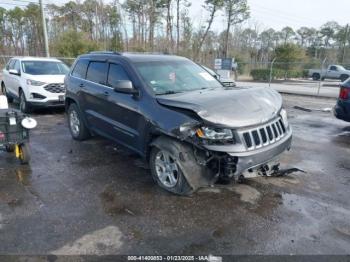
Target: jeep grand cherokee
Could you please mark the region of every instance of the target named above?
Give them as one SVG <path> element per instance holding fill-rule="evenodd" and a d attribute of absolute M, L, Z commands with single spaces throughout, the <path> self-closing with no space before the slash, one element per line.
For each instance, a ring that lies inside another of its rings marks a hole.
<path fill-rule="evenodd" d="M 282 107 L 282 97 L 273 90 L 265 88 L 229 88 L 225 87 L 200 66 L 185 58 L 176 56 L 136 54 L 105 52 L 95 52 L 79 56 L 65 80 L 66 90 L 66 106 L 70 131 L 73 138 L 77 140 L 83 140 L 95 133 L 128 147 L 149 161 L 153 178 L 162 188 L 177 194 L 190 194 L 199 188 L 211 185 L 219 179 L 233 180 L 254 175 L 269 175 L 277 169 L 278 163 L 276 159 L 281 153 L 290 148 L 292 135 L 292 130 L 288 123 L 286 111 Z"/>

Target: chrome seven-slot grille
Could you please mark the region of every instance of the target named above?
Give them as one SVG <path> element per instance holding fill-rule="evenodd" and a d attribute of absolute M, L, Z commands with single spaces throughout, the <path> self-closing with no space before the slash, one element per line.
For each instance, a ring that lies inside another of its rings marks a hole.
<path fill-rule="evenodd" d="M 53 84 L 49 84 L 45 86 L 44 87 L 45 90 L 52 93 L 65 93 L 65 88 L 63 82 L 62 84 L 58 83 L 51 83 Z"/>
<path fill-rule="evenodd" d="M 287 131 L 281 118 L 279 116 L 279 118 L 267 124 L 248 130 L 243 131 L 242 134 L 244 142 L 248 150 L 249 150 L 266 146 L 274 143 L 281 139 L 283 137 L 284 137 Z"/>

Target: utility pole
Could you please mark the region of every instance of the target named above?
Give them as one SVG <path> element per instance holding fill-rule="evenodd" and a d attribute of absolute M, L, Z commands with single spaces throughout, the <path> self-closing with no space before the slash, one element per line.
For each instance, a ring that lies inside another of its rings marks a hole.
<path fill-rule="evenodd" d="M 39 0 L 40 8 L 41 9 L 42 23 L 44 37 L 45 51 L 46 57 L 50 57 L 48 41 L 47 29 L 46 25 L 46 21 L 44 13 L 43 2 L 43 0 Z"/>
<path fill-rule="evenodd" d="M 349 24 L 346 25 L 344 40 L 343 47 L 342 62 L 343 63 L 344 63 L 346 50 L 346 42 L 348 38 Z"/>

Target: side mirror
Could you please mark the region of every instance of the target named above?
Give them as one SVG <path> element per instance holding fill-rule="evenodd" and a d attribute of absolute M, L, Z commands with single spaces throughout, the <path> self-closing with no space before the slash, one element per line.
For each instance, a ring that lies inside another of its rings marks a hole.
<path fill-rule="evenodd" d="M 9 74 L 20 76 L 20 72 L 15 69 L 10 69 L 9 72 Z"/>
<path fill-rule="evenodd" d="M 134 95 L 139 93 L 133 86 L 132 82 L 128 80 L 119 80 L 113 87 L 115 92 L 128 94 L 132 94 Z"/>

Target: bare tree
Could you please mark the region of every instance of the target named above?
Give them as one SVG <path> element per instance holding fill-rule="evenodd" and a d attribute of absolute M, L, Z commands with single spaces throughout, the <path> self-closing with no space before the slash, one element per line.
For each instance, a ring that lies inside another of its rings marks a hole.
<path fill-rule="evenodd" d="M 216 14 L 220 9 L 222 9 L 224 2 L 224 0 L 205 0 L 205 4 L 204 7 L 209 13 L 209 18 L 207 21 L 207 25 L 205 30 L 199 41 L 198 47 L 197 48 L 195 57 L 198 58 L 198 55 L 202 48 L 204 41 L 205 41 L 213 22 Z"/>
<path fill-rule="evenodd" d="M 248 19 L 250 14 L 249 11 L 249 6 L 248 8 L 247 0 L 226 0 L 224 3 L 224 7 L 227 19 L 227 24 L 224 43 L 223 56 L 227 57 L 229 49 L 229 43 L 228 45 L 231 26 L 241 23 L 247 19 Z"/>

